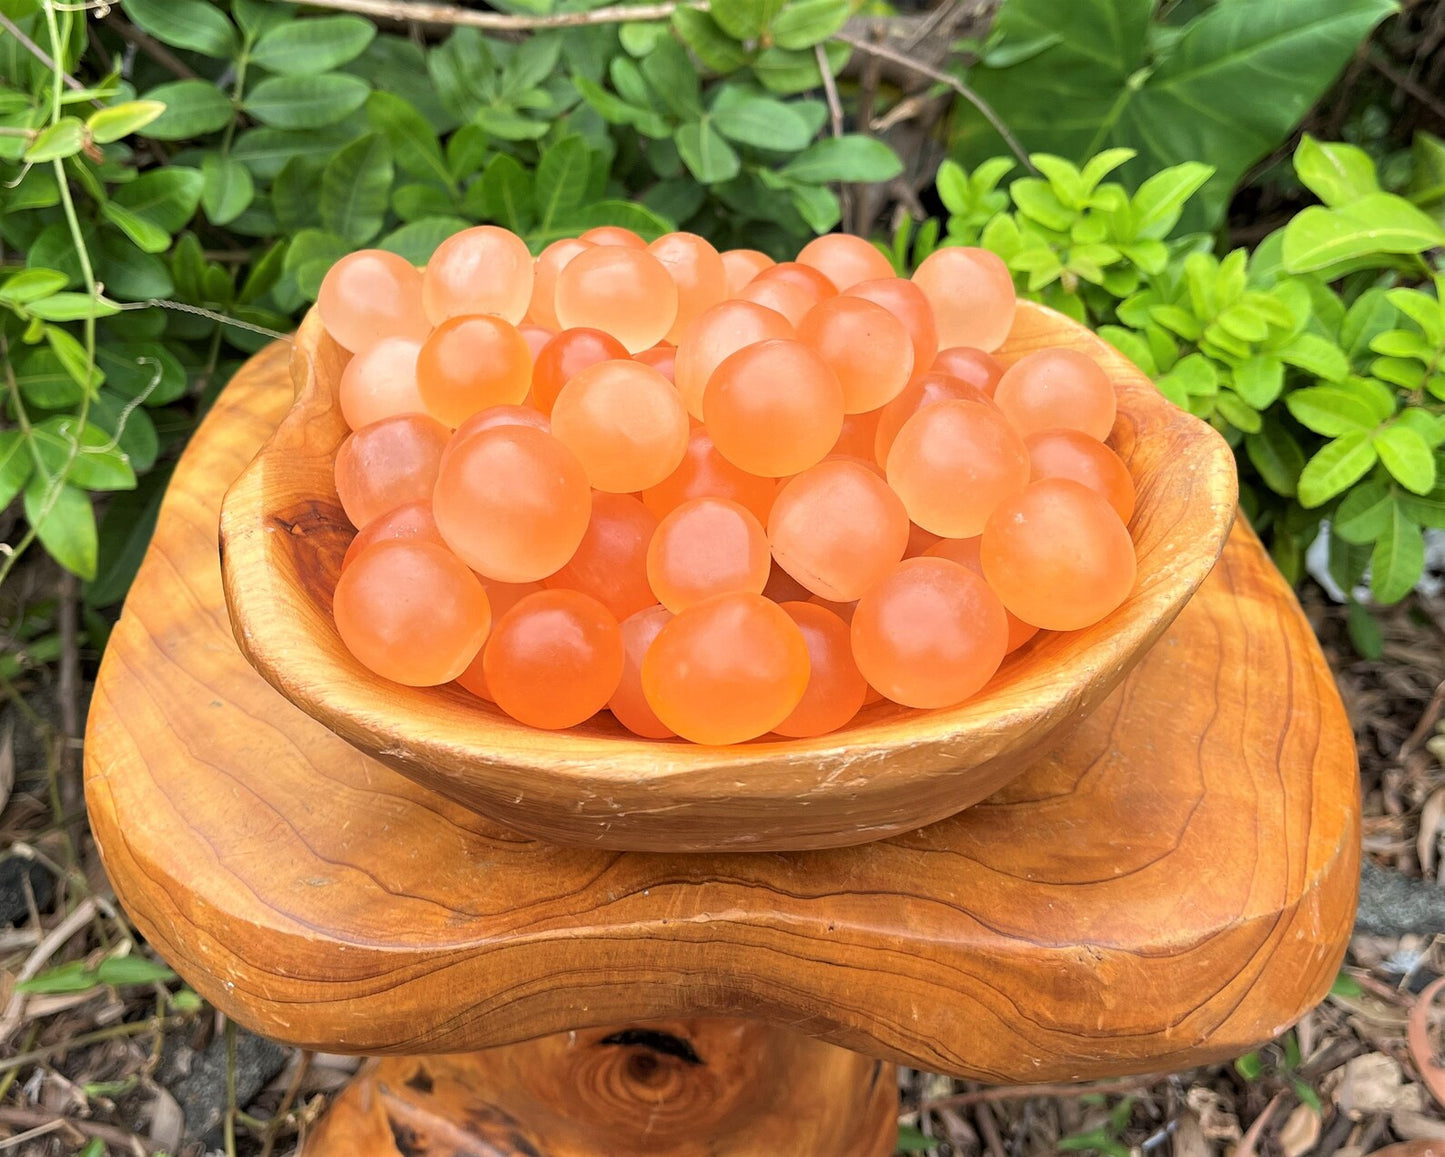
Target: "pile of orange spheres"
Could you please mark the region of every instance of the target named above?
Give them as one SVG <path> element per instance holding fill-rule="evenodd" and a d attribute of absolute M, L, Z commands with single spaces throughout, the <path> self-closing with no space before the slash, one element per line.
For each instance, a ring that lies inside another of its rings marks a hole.
<path fill-rule="evenodd" d="M 422 272 L 389 252 L 363 251 L 339 260 L 323 282 L 317 307 L 328 333 L 353 355 L 340 380 L 340 409 L 352 431 L 335 456 L 337 496 L 357 530 L 333 597 L 337 631 L 356 659 L 383 678 L 416 687 L 455 682 L 530 727 L 567 729 L 606 709 L 636 736 L 714 744 L 830 733 L 880 697 L 914 708 L 947 708 L 979 693 L 1006 657 L 1042 630 L 1069 631 L 1100 621 L 1128 597 L 1135 580 L 1132 478 L 1105 441 L 1115 423 L 1115 389 L 1095 361 L 1067 349 L 1038 349 L 1005 369 L 992 356 L 1011 328 L 1016 296 L 1004 263 L 983 249 L 941 248 L 904 280 L 877 249 L 855 236 L 821 236 L 783 264 L 751 249 L 720 253 L 701 237 L 677 232 L 651 241 L 611 226 L 553 243 L 535 258 L 515 234 L 483 225 L 448 238 Z"/>

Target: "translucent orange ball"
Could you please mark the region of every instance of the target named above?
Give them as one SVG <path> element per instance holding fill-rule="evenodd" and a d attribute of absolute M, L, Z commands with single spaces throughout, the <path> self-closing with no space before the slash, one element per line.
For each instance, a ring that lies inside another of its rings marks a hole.
<path fill-rule="evenodd" d="M 1071 479 L 1050 478 L 1037 481 L 999 505 L 984 528 L 980 551 L 985 577 L 1007 607 L 1022 620 L 1048 630 L 1075 630 L 1097 622 L 1118 607 L 1132 591 L 1136 574 L 1135 546 L 1116 512 L 1101 495 Z"/>
<path fill-rule="evenodd" d="M 399 255 L 369 248 L 341 257 L 326 274 L 319 289 L 317 308 L 326 331 L 341 347 L 358 354 L 387 338 L 396 337 L 421 342 L 432 328 L 422 304 L 422 273 Z"/>
<path fill-rule="evenodd" d="M 769 477 L 791 476 L 823 460 L 841 433 L 843 418 L 843 391 L 836 375 L 815 351 L 798 341 L 776 339 L 755 343 L 727 357 L 712 374 L 704 391 L 703 420 L 717 449 L 728 461 L 749 473 Z"/>
<path fill-rule="evenodd" d="M 409 686 L 432 686 L 451 681 L 469 665 L 486 638 L 491 624 L 491 611 L 481 583 L 462 563 L 441 546 L 418 540 L 395 540 L 376 543 L 359 555 L 339 577 L 333 596 L 333 611 L 338 632 L 349 651 L 367 668 L 386 679 Z"/>
<path fill-rule="evenodd" d="M 649 584 L 647 569 L 648 548 L 659 520 L 632 495 L 596 492 L 592 495 L 592 508 L 587 530 L 576 551 L 566 565 L 543 581 L 546 588 L 577 590 L 598 600 L 620 621 L 657 601 Z"/>
<path fill-rule="evenodd" d="M 984 393 L 991 399 L 1004 372 L 1004 368 L 992 355 L 981 350 L 965 347 L 951 347 L 938 351 L 930 367 L 931 371 L 948 374 L 972 385 Z"/>
<path fill-rule="evenodd" d="M 734 300 L 747 301 L 782 315 L 795 328 L 822 297 L 813 289 L 782 279 L 765 280 L 755 279 L 735 295 Z"/>
<path fill-rule="evenodd" d="M 534 261 L 525 241 L 504 228 L 483 224 L 460 231 L 443 241 L 428 260 L 423 279 L 422 296 L 427 316 L 435 326 L 452 317 L 485 314 L 499 316 L 516 326 L 527 313 L 534 285 Z"/>
<path fill-rule="evenodd" d="M 1116 418 L 1117 398 L 1113 386 L 1103 369 L 1089 356 L 1068 349 L 1056 348 L 1037 351 L 1025 356 L 1005 371 L 994 394 L 994 400 L 1020 433 L 1025 435 L 1056 428 L 1077 429 L 1100 441 L 1108 437 Z"/>
<path fill-rule="evenodd" d="M 684 458 L 689 435 L 688 417 L 676 390 L 656 369 L 628 359 L 597 363 L 571 379 L 563 388 L 553 408 L 551 418 L 554 436 L 572 451 L 585 468 L 593 488 L 614 493 L 634 493 L 666 480 Z"/>
<path fill-rule="evenodd" d="M 580 240 L 599 246 L 617 246 L 644 250 L 647 246 L 647 242 L 635 232 L 620 226 L 598 226 L 587 230 L 578 236 Z"/>
<path fill-rule="evenodd" d="M 857 458 L 871 463 L 875 461 L 875 450 L 877 430 L 881 414 L 880 409 L 865 413 L 845 415 L 842 430 L 828 457 L 846 456 Z"/>
<path fill-rule="evenodd" d="M 771 565 L 768 580 L 763 589 L 764 596 L 778 604 L 794 601 L 807 601 L 813 597 L 810 591 L 789 574 L 774 560 Z"/>
<path fill-rule="evenodd" d="M 944 558 L 964 566 L 980 577 L 984 577 L 980 556 L 980 536 L 966 539 L 940 539 L 921 554 L 930 557 Z M 1011 653 L 1035 636 L 1040 628 L 1024 622 L 1005 608 L 1008 625 L 1007 653 Z"/>
<path fill-rule="evenodd" d="M 944 401 L 921 410 L 905 423 L 889 452 L 886 465 L 888 483 L 902 501 L 912 521 L 942 537 L 965 538 L 979 534 L 996 505 L 1028 484 L 1030 466 L 1026 447 L 1002 415 L 990 406 L 972 401 Z"/>
<path fill-rule="evenodd" d="M 899 394 L 909 382 L 913 369 L 913 343 L 903 323 L 884 307 L 860 298 L 837 294 L 822 301 L 807 314 L 796 331 L 798 340 L 813 348 L 833 370 L 843 390 L 845 414 L 857 414 L 879 409 Z"/>
<path fill-rule="evenodd" d="M 1011 276 L 1003 260 L 989 250 L 965 247 L 946 247 L 937 250 L 919 265 L 912 278 L 928 300 L 934 312 L 940 347 L 967 346 L 991 352 L 1003 344 L 1012 326 L 1016 305 L 1016 296 Z"/>
<path fill-rule="evenodd" d="M 634 360 L 651 367 L 659 372 L 670 382 L 675 382 L 676 357 L 677 353 L 676 347 L 668 344 L 660 344 L 634 355 Z"/>
<path fill-rule="evenodd" d="M 685 232 L 663 234 L 648 246 L 648 251 L 662 263 L 676 284 L 678 292 L 677 313 L 665 339 L 676 343 L 684 329 L 700 314 L 723 300 L 727 293 L 727 279 L 726 270 L 718 251 L 701 236 Z"/>
<path fill-rule="evenodd" d="M 530 400 L 533 407 L 545 414 L 550 414 L 558 396 L 566 383 L 589 367 L 602 362 L 628 358 L 627 350 L 617 339 L 599 329 L 578 328 L 563 330 L 552 338 L 537 356 L 533 369 Z"/>
<path fill-rule="evenodd" d="M 937 352 L 937 330 L 931 307 L 920 289 L 909 280 L 891 275 L 880 279 L 862 281 L 851 286 L 845 292 L 846 296 L 861 298 L 883 307 L 895 316 L 905 327 L 913 344 L 913 370 L 917 374 L 930 366 Z"/>
<path fill-rule="evenodd" d="M 556 331 L 533 323 L 524 323 L 518 327 L 519 332 L 527 343 L 535 364 L 535 359 L 548 342 L 556 335 Z"/>
<path fill-rule="evenodd" d="M 886 463 L 888 455 L 899 431 L 912 415 L 927 407 L 942 401 L 955 400 L 975 401 L 992 406 L 991 398 L 979 388 L 962 379 L 934 370 L 915 377 L 898 396 L 881 409 L 875 433 L 874 457 L 881 464 Z"/>
<path fill-rule="evenodd" d="M 534 582 L 554 573 L 569 561 L 585 535 L 590 516 L 591 491 L 585 470 L 570 451 L 549 434 L 527 426 L 497 426 L 475 434 L 454 448 L 437 477 L 432 511 L 446 544 L 470 567 L 486 578 L 511 583 Z"/>
<path fill-rule="evenodd" d="M 509 584 L 488 580 L 481 580 L 491 607 L 493 622 L 499 621 L 522 598 L 545 589 L 540 583 Z M 484 647 L 455 681 L 470 693 L 491 701 L 492 695 L 484 677 Z"/>
<path fill-rule="evenodd" d="M 1004 658 L 1008 627 L 1003 605 L 984 580 L 966 568 L 947 559 L 923 557 L 905 560 L 882 582 L 859 601 L 851 625 L 853 656 L 867 682 L 890 700 L 914 708 L 940 708 L 960 703 L 983 689 Z"/>
<path fill-rule="evenodd" d="M 707 383 L 718 366 L 728 357 L 747 346 L 766 340 L 795 337 L 794 325 L 774 310 L 747 301 L 729 300 L 717 304 L 696 318 L 682 334 L 677 348 L 675 374 L 677 389 L 689 413 L 700 420 L 703 416 L 702 401 Z"/>
<path fill-rule="evenodd" d="M 749 474 L 728 462 L 717 450 L 705 428 L 699 427 L 690 431 L 682 462 L 665 480 L 643 491 L 642 500 L 657 517 L 662 518 L 684 502 L 694 498 L 711 497 L 729 499 L 745 507 L 761 522 L 765 522 L 777 492 L 777 482 L 773 479 Z"/>
<path fill-rule="evenodd" d="M 909 519 L 902 502 L 883 479 L 863 463 L 846 459 L 829 459 L 798 474 L 782 487 L 773 505 L 767 528 L 773 556 L 779 565 L 812 594 L 843 603 L 856 600 L 879 581 L 903 558 L 909 536 Z"/>
<path fill-rule="evenodd" d="M 342 373 L 338 389 L 338 397 L 343 417 L 352 430 L 398 414 L 425 413 L 426 409 L 417 387 L 416 364 L 420 343 L 406 338 L 388 338 L 353 356 Z"/>
<path fill-rule="evenodd" d="M 496 315 L 458 316 L 440 324 L 421 346 L 417 361 L 418 389 L 430 415 L 454 429 L 474 413 L 492 406 L 521 403 L 527 396 L 531 382 L 532 360 L 530 347 L 514 325 Z"/>
<path fill-rule="evenodd" d="M 811 292 L 818 300 L 835 295 L 839 289 L 828 276 L 815 267 L 797 262 L 782 262 L 769 267 L 761 272 L 754 281 L 765 283 L 772 280 L 784 281 Z"/>
<path fill-rule="evenodd" d="M 556 282 L 561 269 L 574 257 L 592 246 L 591 242 L 578 238 L 563 238 L 550 244 L 544 248 L 534 264 L 534 280 L 527 316 L 532 322 L 555 333 L 563 328 L 557 318 L 555 308 L 555 296 Z"/>
<path fill-rule="evenodd" d="M 1025 439 L 1031 462 L 1031 481 L 1052 477 L 1070 478 L 1101 494 L 1114 508 L 1121 520 L 1127 524 L 1135 508 L 1136 494 L 1132 478 L 1121 458 L 1108 446 L 1078 430 L 1056 429 L 1032 434 Z"/>
<path fill-rule="evenodd" d="M 648 581 L 657 601 L 674 613 L 722 593 L 761 593 L 769 579 L 771 561 L 766 533 L 757 519 L 741 505 L 725 499 L 699 498 L 683 503 L 660 521 L 647 549 L 646 568 Z"/>
<path fill-rule="evenodd" d="M 678 312 L 678 288 L 662 262 L 648 252 L 618 245 L 598 245 L 575 256 L 558 274 L 555 295 L 555 310 L 562 328 L 597 328 L 615 337 L 632 354 L 658 344 L 672 328 Z"/>
<path fill-rule="evenodd" d="M 808 648 L 801 630 L 783 609 L 759 594 L 721 595 L 684 610 L 663 627 L 648 650 L 642 666 L 642 683 L 647 702 L 664 725 L 691 742 L 713 745 L 740 743 L 772 731 L 796 709 L 806 691 L 810 669 Z"/>
<path fill-rule="evenodd" d="M 399 506 L 430 499 L 449 432 L 440 423 L 424 415 L 409 414 L 388 418 L 365 427 L 348 436 L 337 450 L 333 471 L 341 505 L 352 525 L 362 530 L 374 519 Z"/>
<path fill-rule="evenodd" d="M 499 426 L 525 426 L 550 433 L 550 422 L 547 416 L 528 406 L 520 405 L 491 406 L 474 414 L 463 422 L 453 433 L 442 456 L 443 464 L 456 447 L 472 435 Z"/>
<path fill-rule="evenodd" d="M 659 739 L 672 737 L 676 734 L 660 720 L 647 702 L 642 686 L 641 668 L 646 654 L 656 636 L 673 617 L 672 613 L 662 606 L 653 604 L 622 621 L 620 625 L 624 650 L 624 666 L 618 686 L 607 706 L 622 725 L 635 734 L 645 738 Z"/>
<path fill-rule="evenodd" d="M 861 282 L 893 277 L 895 273 L 891 262 L 880 250 L 863 238 L 848 234 L 835 233 L 818 237 L 804 246 L 798 255 L 798 263 L 814 268 L 826 276 L 831 284 L 841 293 Z"/>
<path fill-rule="evenodd" d="M 809 654 L 810 676 L 803 697 L 788 717 L 774 728 L 774 732 L 787 737 L 811 737 L 830 733 L 847 724 L 863 706 L 868 692 L 868 686 L 852 656 L 850 625 L 832 611 L 812 603 L 795 601 L 782 604 L 781 608 L 800 628 Z"/>
<path fill-rule="evenodd" d="M 761 251 L 750 249 L 734 249 L 724 251 L 720 254 L 727 277 L 728 289 L 728 296 L 733 297 L 760 273 L 775 264 L 774 259 Z"/>
<path fill-rule="evenodd" d="M 348 546 L 341 563 L 341 570 L 345 571 L 365 549 L 378 542 L 393 540 L 417 540 L 429 542 L 439 546 L 445 546 L 432 515 L 429 501 L 418 501 L 401 505 L 370 521 L 365 528 L 359 531 Z"/>
<path fill-rule="evenodd" d="M 573 590 L 548 590 L 525 597 L 496 622 L 483 654 L 484 678 L 495 703 L 511 717 L 531 727 L 554 730 L 578 725 L 605 707 L 620 681 L 624 659 L 622 639 L 617 621 L 597 600 Z"/>

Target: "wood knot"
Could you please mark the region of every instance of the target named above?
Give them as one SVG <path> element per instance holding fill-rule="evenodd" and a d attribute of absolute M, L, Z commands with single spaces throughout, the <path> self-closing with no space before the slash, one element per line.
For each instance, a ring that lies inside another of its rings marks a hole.
<path fill-rule="evenodd" d="M 298 584 L 310 600 L 330 613 L 332 596 L 346 549 L 355 533 L 341 508 L 333 503 L 309 499 L 270 514 L 267 526 L 285 536 L 275 545 Z"/>

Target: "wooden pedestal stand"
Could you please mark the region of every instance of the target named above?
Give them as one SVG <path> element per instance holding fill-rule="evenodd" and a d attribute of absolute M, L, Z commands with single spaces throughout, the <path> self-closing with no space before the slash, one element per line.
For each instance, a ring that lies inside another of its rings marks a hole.
<path fill-rule="evenodd" d="M 322 1157 L 411 1155 L 874 1157 L 891 1151 L 893 1069 L 856 1053 L 989 1081 L 1081 1079 L 1193 1065 L 1241 1053 L 1280 1031 L 1327 992 L 1350 932 L 1357 884 L 1359 807 L 1352 737 L 1328 669 L 1292 596 L 1246 528 L 1237 528 L 1216 571 L 1157 646 L 1071 740 L 986 803 L 924 829 L 860 847 L 797 853 L 662 855 L 552 847 L 499 827 L 369 760 L 281 698 L 247 664 L 235 646 L 221 595 L 215 534 L 220 496 L 290 404 L 285 348 L 253 358 L 219 400 L 181 462 L 96 686 L 85 754 L 91 819 L 116 891 L 149 940 L 208 1000 L 260 1033 L 312 1048 L 397 1055 L 369 1069 L 343 1097 L 305 1151 Z"/>

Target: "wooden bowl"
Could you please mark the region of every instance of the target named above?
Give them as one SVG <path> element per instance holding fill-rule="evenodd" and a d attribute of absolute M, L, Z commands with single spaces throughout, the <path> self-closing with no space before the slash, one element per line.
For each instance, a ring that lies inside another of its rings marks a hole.
<path fill-rule="evenodd" d="M 1121 405 L 1110 441 L 1128 465 L 1139 493 L 1131 528 L 1138 554 L 1138 581 L 1130 598 L 1107 619 L 1080 632 L 1042 635 L 1010 657 L 983 694 L 955 708 L 927 711 L 876 703 L 840 732 L 814 739 L 764 739 L 727 748 L 638 739 L 603 714 L 577 728 L 552 733 L 523 726 L 458 687 L 408 688 L 379 680 L 351 657 L 334 628 L 330 604 L 343 553 L 354 533 L 340 507 L 333 481 L 333 455 L 346 433 L 336 389 L 349 355 L 327 336 L 313 310 L 295 338 L 291 366 L 297 396 L 292 409 L 224 498 L 220 534 L 224 588 L 236 640 L 252 665 L 289 700 L 365 753 L 477 811 L 552 843 L 653 851 L 794 850 L 858 844 L 931 823 L 982 800 L 1068 736 L 1155 642 L 1214 565 L 1235 516 L 1237 481 L 1231 451 L 1214 429 L 1170 404 L 1130 362 L 1083 327 L 1046 308 L 1023 303 L 1000 359 L 1006 363 L 1043 346 L 1070 346 L 1100 361 L 1117 385 Z"/>

